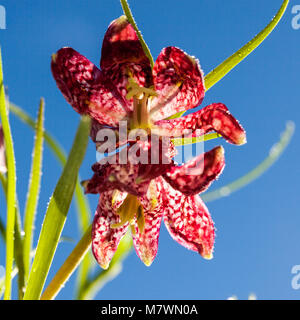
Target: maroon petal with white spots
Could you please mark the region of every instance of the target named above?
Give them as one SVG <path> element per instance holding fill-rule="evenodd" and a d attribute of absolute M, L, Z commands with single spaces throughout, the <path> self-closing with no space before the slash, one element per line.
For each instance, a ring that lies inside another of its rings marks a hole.
<path fill-rule="evenodd" d="M 154 97 L 151 103 L 151 113 L 153 121 L 164 119 L 179 112 L 193 108 L 199 105 L 203 100 L 205 93 L 203 75 L 198 62 L 195 58 L 188 55 L 181 50 L 175 47 L 167 47 L 162 50 L 155 63 L 153 70 L 153 75 L 155 90 L 159 97 Z"/>
<path fill-rule="evenodd" d="M 173 167 L 172 170 L 168 172 L 164 175 L 164 179 L 175 189 L 179 191 L 188 196 L 197 194 L 205 191 L 211 184 L 215 180 L 216 180 L 223 170 L 225 165 L 224 151 L 223 147 L 219 146 L 203 154 L 202 154 L 183 165 L 179 167 Z"/>
<path fill-rule="evenodd" d="M 145 54 L 134 28 L 130 24 L 125 16 L 121 16 L 121 17 L 113 21 L 110 25 L 104 37 L 102 48 L 102 52 L 100 66 L 103 72 L 111 79 L 122 95 L 125 98 L 128 92 L 127 87 L 129 77 L 132 77 L 136 82 L 138 84 L 143 87 L 148 87 L 153 84 L 152 77 L 151 66 L 148 58 Z M 132 106 L 132 100 L 128 101 L 127 100 L 128 106 Z"/>
<path fill-rule="evenodd" d="M 91 62 L 86 58 L 73 49 L 68 47 L 60 49 L 52 58 L 51 67 L 53 75 L 58 87 L 66 99 L 79 114 L 88 114 L 95 119 L 101 124 L 113 126 L 117 125 L 119 121 L 127 117 L 129 110 L 125 101 L 111 81 Z"/>
<path fill-rule="evenodd" d="M 119 208 L 128 194 L 119 192 L 118 194 L 111 190 L 112 191 L 103 192 L 100 196 L 99 202 L 94 219 L 93 223 L 92 232 L 92 250 L 95 257 L 97 261 L 103 269 L 107 269 L 112 258 L 117 248 L 120 241 L 125 234 L 128 227 L 128 223 L 118 228 L 111 228 L 111 224 L 115 224 L 120 222 L 119 216 L 116 212 L 117 208 Z M 114 201 L 112 200 L 114 195 Z"/>
<path fill-rule="evenodd" d="M 151 149 L 149 144 L 145 143 L 145 148 L 144 150 L 149 148 L 149 152 L 147 155 L 146 163 L 137 163 L 131 162 L 129 157 L 130 149 L 125 148 L 118 153 L 109 157 L 102 159 L 102 163 L 98 162 L 92 166 L 94 173 L 93 177 L 89 180 L 87 180 L 82 183 L 85 188 L 85 193 L 91 193 L 96 194 L 112 189 L 117 189 L 121 191 L 125 191 L 133 195 L 141 196 L 146 194 L 151 180 L 166 173 L 168 171 L 173 167 L 173 161 L 169 157 L 169 163 L 151 163 Z"/>
<path fill-rule="evenodd" d="M 156 256 L 158 249 L 158 244 L 160 228 L 161 223 L 163 214 L 162 187 L 161 178 L 157 178 L 151 182 L 149 189 L 146 195 L 139 198 L 140 201 L 144 209 L 144 213 L 145 223 L 143 232 L 140 231 L 135 218 L 135 225 L 134 223 L 135 234 L 132 235 L 135 249 L 138 255 L 145 265 L 150 266 Z"/>
<path fill-rule="evenodd" d="M 237 120 L 232 116 L 225 105 L 221 103 L 214 103 L 196 112 L 180 118 L 169 120 L 162 120 L 155 123 L 158 131 L 160 130 L 161 134 L 177 137 L 179 136 L 188 135 L 198 130 L 203 134 L 211 131 L 215 131 L 224 137 L 229 143 L 240 145 L 246 143 L 246 134 L 244 130 Z"/>
<path fill-rule="evenodd" d="M 211 259 L 212 257 L 215 235 L 214 225 L 208 210 L 199 195 L 189 196 L 184 196 L 181 192 L 174 190 L 170 185 L 169 187 L 166 182 L 164 187 L 166 196 L 164 202 L 165 200 L 164 222 L 172 238 L 180 244 L 189 249 L 197 252 L 207 259 Z"/>
<path fill-rule="evenodd" d="M 85 189 L 85 193 L 90 193 L 95 194 L 103 192 L 107 190 L 116 189 L 121 191 L 125 191 L 133 195 L 142 195 L 146 193 L 150 182 L 150 179 L 145 180 L 142 182 L 137 181 L 140 175 L 140 165 L 134 165 L 129 162 L 126 164 L 105 164 L 95 163 L 92 168 L 95 173 L 91 179 L 83 182 Z"/>

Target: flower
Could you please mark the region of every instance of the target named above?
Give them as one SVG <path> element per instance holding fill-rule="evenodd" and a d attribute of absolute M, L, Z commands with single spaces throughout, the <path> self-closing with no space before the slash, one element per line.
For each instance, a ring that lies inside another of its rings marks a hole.
<path fill-rule="evenodd" d="M 130 225 L 132 230 L 133 242 L 138 255 L 146 265 L 150 265 L 157 253 L 160 224 L 163 219 L 172 237 L 178 242 L 189 249 L 199 252 L 204 258 L 211 258 L 215 238 L 213 222 L 207 209 L 198 194 L 206 190 L 222 171 L 225 164 L 223 147 L 217 147 L 199 156 L 182 166 L 177 166 L 172 159 L 176 152 L 171 140 L 164 140 L 163 137 L 178 137 L 184 135 L 198 136 L 214 130 L 224 137 L 228 142 L 239 145 L 246 143 L 245 131 L 223 103 L 215 103 L 181 118 L 171 120 L 167 118 L 179 112 L 197 107 L 203 100 L 205 93 L 203 73 L 197 60 L 176 47 L 163 48 L 152 69 L 148 58 L 145 54 L 135 31 L 124 15 L 111 23 L 104 37 L 100 66 L 101 70 L 86 58 L 73 49 L 68 47 L 60 49 L 52 58 L 51 69 L 57 84 L 66 99 L 79 114 L 88 114 L 93 120 L 91 138 L 97 143 L 97 131 L 109 128 L 115 132 L 118 137 L 116 148 L 129 142 L 129 146 L 139 146 L 139 152 L 147 151 L 149 161 L 149 151 L 159 154 L 157 163 L 136 163 L 129 161 L 123 163 L 121 158 L 124 154 L 128 157 L 128 147 L 105 160 L 114 158 L 114 162 L 97 163 L 93 166 L 94 176 L 83 183 L 86 193 L 101 193 L 93 224 L 92 239 L 93 253 L 101 266 L 107 269 L 120 241 Z M 125 138 L 117 135 L 122 121 L 128 121 L 130 133 L 133 129 L 145 129 L 147 134 L 146 140 Z M 155 145 L 150 138 L 150 135 L 159 137 Z"/>
<path fill-rule="evenodd" d="M 92 239 L 92 247 L 94 255 L 101 266 L 106 269 L 117 248 L 119 242 L 129 227 L 131 227 L 134 246 L 138 255 L 147 266 L 153 262 L 157 252 L 160 226 L 163 218 L 167 228 L 174 239 L 185 247 L 198 252 L 206 259 L 212 258 L 214 239 L 214 227 L 209 212 L 198 194 L 206 190 L 222 171 L 225 164 L 223 147 L 216 147 L 210 151 L 202 154 L 181 166 L 172 164 L 166 169 L 157 170 L 153 173 L 153 165 L 133 164 L 129 162 L 124 165 L 118 163 L 113 165 L 109 164 L 101 165 L 97 163 L 93 167 L 95 173 L 91 180 L 84 182 L 86 193 L 100 193 L 100 198 L 93 224 Z M 141 168 L 149 166 L 153 176 L 148 175 L 142 182 L 138 181 L 144 172 Z"/>

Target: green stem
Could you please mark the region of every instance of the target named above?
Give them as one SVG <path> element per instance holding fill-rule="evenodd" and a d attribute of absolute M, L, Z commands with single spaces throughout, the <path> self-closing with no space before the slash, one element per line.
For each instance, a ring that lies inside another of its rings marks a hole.
<path fill-rule="evenodd" d="M 35 142 L 33 150 L 32 166 L 31 170 L 30 179 L 24 217 L 24 230 L 25 234 L 24 239 L 24 259 L 25 277 L 25 281 L 29 280 L 28 279 L 31 259 L 30 255 L 32 248 L 33 232 L 34 226 L 34 222 L 38 200 L 39 194 L 41 177 L 42 167 L 43 141 L 44 131 L 43 127 L 44 117 L 44 100 L 41 98 L 40 105 L 37 120 Z"/>
<path fill-rule="evenodd" d="M 134 19 L 128 3 L 127 0 L 120 0 L 124 13 L 126 16 L 129 22 L 135 30 L 139 39 L 145 54 L 148 58 L 150 62 L 152 69 L 154 65 L 154 61 L 150 51 L 149 48 L 144 40 L 140 31 L 138 28 Z"/>
<path fill-rule="evenodd" d="M 15 219 L 16 197 L 16 179 L 15 158 L 14 154 L 13 143 L 6 105 L 3 79 L 2 56 L 0 49 L 0 113 L 2 122 L 4 137 L 6 152 L 7 166 L 8 170 L 7 177 L 7 209 L 6 232 L 6 267 L 5 286 L 4 299 L 8 301 L 11 297 L 11 276 L 13 264 L 14 252 L 14 237 Z"/>
<path fill-rule="evenodd" d="M 90 247 L 91 243 L 91 234 L 92 226 L 90 225 L 88 229 L 82 238 L 65 261 L 52 280 L 46 289 L 41 297 L 41 300 L 50 300 L 55 299 L 60 290 L 64 285 L 65 283 L 73 273 L 76 269 L 87 252 Z"/>
<path fill-rule="evenodd" d="M 75 188 L 77 180 L 79 168 L 84 157 L 87 146 L 90 127 L 90 117 L 83 116 L 81 120 L 66 164 L 52 196 L 45 216 L 37 247 L 36 254 L 33 262 L 24 297 L 25 300 L 39 299 L 57 247 L 62 230 L 64 226 Z"/>

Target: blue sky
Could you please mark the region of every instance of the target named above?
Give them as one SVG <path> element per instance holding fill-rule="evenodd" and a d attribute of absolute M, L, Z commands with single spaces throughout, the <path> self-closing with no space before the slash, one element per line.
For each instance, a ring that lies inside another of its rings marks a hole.
<path fill-rule="evenodd" d="M 174 242 L 162 226 L 159 250 L 156 260 L 150 268 L 144 267 L 133 251 L 125 261 L 123 271 L 117 279 L 110 283 L 97 295 L 96 299 L 224 299 L 233 294 L 244 300 L 252 291 L 261 299 L 300 299 L 300 292 L 291 288 L 292 266 L 300 264 L 300 238 L 299 179 L 300 133 L 297 127 L 291 144 L 277 163 L 257 181 L 230 196 L 207 204 L 217 228 L 217 234 L 214 259 L 206 262 L 199 256 Z M 5 82 L 8 87 L 10 100 L 24 108 L 31 116 L 36 116 L 40 96 L 46 99 L 45 127 L 59 140 L 66 150 L 70 149 L 79 117 L 65 101 L 55 84 L 50 72 L 50 55 L 63 46 L 71 46 L 98 65 L 103 36 L 110 22 L 122 14 L 119 0 L 62 1 L 12 0 L 0 0 L 0 4 L 6 8 L 7 30 L 0 30 L 0 42 L 3 53 Z M 300 120 L 299 103 L 300 99 L 299 80 L 300 63 L 299 58 L 300 31 L 292 28 L 292 7 L 300 2 L 292 0 L 282 21 L 269 38 L 251 55 L 207 93 L 203 106 L 215 102 L 224 102 L 247 131 L 248 144 L 241 147 L 232 146 L 221 140 L 208 143 L 205 148 L 211 148 L 219 142 L 225 147 L 227 164 L 223 175 L 211 186 L 212 190 L 232 181 L 249 171 L 266 157 L 270 148 L 278 139 L 288 120 L 293 120 L 297 126 Z M 155 58 L 163 47 L 171 45 L 177 46 L 198 58 L 206 74 L 261 30 L 280 7 L 281 0 L 228 0 L 148 1 L 130 1 L 135 18 Z M 18 194 L 22 211 L 26 197 L 33 141 L 33 132 L 11 115 L 12 132 L 14 137 L 18 180 Z M 44 152 L 42 187 L 36 222 L 36 242 L 47 204 L 61 170 L 51 153 L 46 147 Z M 75 208 L 72 203 L 63 234 L 79 240 Z M 89 178 L 91 173 L 90 167 L 97 157 L 91 141 L 79 174 L 84 178 Z M 74 245 L 62 242 L 59 246 L 50 275 L 50 279 Z M 59 299 L 73 299 L 74 275 L 59 295 Z M 0 265 L 5 263 L 4 248 L 1 242 Z M 96 208 L 97 196 L 89 196 L 92 209 Z M 6 211 L 1 194 L 1 215 Z"/>

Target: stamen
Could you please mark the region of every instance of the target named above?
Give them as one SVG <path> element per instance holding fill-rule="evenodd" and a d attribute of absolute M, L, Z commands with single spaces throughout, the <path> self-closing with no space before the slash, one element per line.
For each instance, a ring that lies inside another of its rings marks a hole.
<path fill-rule="evenodd" d="M 150 97 L 157 96 L 157 94 L 153 87 L 148 88 L 142 87 L 133 79 L 132 75 L 129 75 L 129 78 L 127 88 L 128 92 L 125 99 L 129 99 L 133 98 L 133 105 L 134 109 L 133 114 L 133 119 L 131 127 L 134 129 L 137 128 L 141 128 L 145 129 L 150 128 L 149 112 L 148 107 L 148 101 Z"/>
<path fill-rule="evenodd" d="M 122 205 L 118 208 L 117 213 L 120 217 L 120 222 L 115 224 L 111 224 L 111 228 L 118 228 L 129 222 L 132 225 L 134 222 L 135 215 L 136 216 L 138 227 L 141 233 L 143 232 L 145 223 L 144 220 L 144 211 L 142 206 L 136 196 L 134 196 L 130 194 L 128 194 L 125 200 Z"/>
<path fill-rule="evenodd" d="M 142 206 L 140 205 L 138 209 L 138 212 L 136 216 L 138 228 L 141 234 L 143 234 L 145 225 L 145 223 L 144 210 Z"/>

